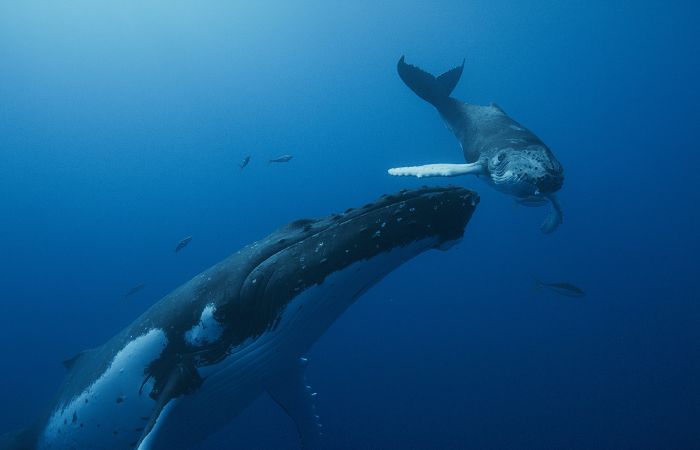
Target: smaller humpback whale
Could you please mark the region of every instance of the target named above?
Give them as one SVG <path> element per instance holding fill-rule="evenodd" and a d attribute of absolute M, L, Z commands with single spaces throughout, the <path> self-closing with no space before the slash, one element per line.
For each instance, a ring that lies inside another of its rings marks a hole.
<path fill-rule="evenodd" d="M 188 236 L 179 241 L 175 249 L 175 253 L 177 253 L 189 244 L 192 239 L 192 236 Z"/>
<path fill-rule="evenodd" d="M 286 154 L 269 160 L 269 163 L 285 163 L 290 161 L 293 157 L 292 155 Z"/>
<path fill-rule="evenodd" d="M 139 283 L 130 288 L 124 295 L 124 297 L 129 297 L 137 293 L 142 290 L 145 286 L 145 282 L 139 282 Z"/>
<path fill-rule="evenodd" d="M 246 156 L 245 156 L 239 165 L 239 166 L 241 170 L 243 169 L 249 164 L 251 157 L 252 156 L 248 155 Z"/>
<path fill-rule="evenodd" d="M 314 405 L 315 393 L 305 380 L 306 352 L 345 310 L 381 279 L 410 259 L 432 249 L 445 250 L 460 239 L 479 199 L 475 193 L 459 187 L 436 187 L 401 192 L 342 214 L 334 214 L 319 220 L 299 219 L 233 254 L 199 274 L 167 295 L 104 344 L 64 361 L 68 376 L 47 410 L 29 428 L 0 436 L 0 450 L 60 450 L 83 449 L 120 450 L 189 450 L 221 428 L 265 392 L 288 414 L 295 424 L 304 449 L 322 448 L 319 418 Z"/>
<path fill-rule="evenodd" d="M 545 283 L 535 278 L 535 290 L 546 289 L 555 293 L 559 295 L 576 298 L 584 297 L 585 293 L 582 289 L 570 283 L 566 282 Z"/>
<path fill-rule="evenodd" d="M 396 176 L 447 177 L 471 174 L 481 178 L 498 190 L 519 199 L 530 206 L 540 205 L 547 201 L 552 205 L 552 209 L 540 228 L 543 233 L 552 233 L 563 221 L 563 213 L 555 195 L 563 183 L 563 168 L 549 148 L 533 133 L 511 118 L 498 105 L 482 106 L 465 103 L 450 96 L 462 74 L 464 63 L 436 77 L 415 66 L 406 64 L 402 55 L 398 63 L 398 75 L 412 91 L 436 108 L 447 125 L 457 138 L 462 148 L 466 164 L 431 164 L 422 166 L 402 167 L 389 169 L 389 174 Z"/>

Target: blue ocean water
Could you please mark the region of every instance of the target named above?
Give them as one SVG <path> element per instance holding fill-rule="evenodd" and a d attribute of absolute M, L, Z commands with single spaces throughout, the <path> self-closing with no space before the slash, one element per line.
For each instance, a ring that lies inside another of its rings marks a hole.
<path fill-rule="evenodd" d="M 545 141 L 565 167 L 563 226 L 550 236 L 539 233 L 542 209 L 520 207 L 475 178 L 429 179 L 429 184 L 459 184 L 478 191 L 482 199 L 461 244 L 447 252 L 427 252 L 398 269 L 358 301 L 312 349 L 307 377 L 317 391 L 327 448 L 700 449 L 700 343 L 698 139 L 698 6 L 691 2 L 513 1 L 359 2 L 86 1 L 61 2 L 8 0 L 0 3 L 0 195 L 2 199 L 0 269 L 0 431 L 26 426 L 48 404 L 65 375 L 61 360 L 104 342 L 165 294 L 240 247 L 299 217 L 317 217 L 366 203 L 385 193 L 426 184 L 426 180 L 388 177 L 386 168 L 402 165 L 463 161 L 458 144 L 432 108 L 409 91 L 397 76 L 395 65 L 400 56 L 436 74 L 467 60 L 455 97 L 479 105 L 493 101 Z M 226 429 L 199 448 L 298 448 L 294 425 L 272 401 L 262 397 Z M 587 292 L 583 300 L 532 291 L 532 278 L 575 283 Z M 287 153 L 295 157 L 288 165 L 267 165 L 267 159 Z M 179 240 L 191 234 L 192 243 L 177 255 L 172 251 Z M 124 292 L 143 281 L 143 291 L 124 299 Z M 248 154 L 252 162 L 242 171 L 236 165 Z"/>

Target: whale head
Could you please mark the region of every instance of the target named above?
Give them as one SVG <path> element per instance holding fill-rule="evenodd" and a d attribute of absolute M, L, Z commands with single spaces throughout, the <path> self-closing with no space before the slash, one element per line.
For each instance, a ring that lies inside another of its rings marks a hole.
<path fill-rule="evenodd" d="M 320 219 L 303 219 L 292 222 L 258 241 L 245 247 L 192 279 L 155 305 L 138 324 L 126 331 L 130 335 L 140 335 L 147 326 L 166 330 L 168 345 L 160 358 L 149 366 L 147 372 L 155 381 L 151 396 L 156 398 L 167 385 L 174 361 L 186 361 L 188 380 L 182 382 L 184 392 L 196 390 L 205 377 L 238 359 L 237 355 L 254 345 L 275 351 L 255 353 L 263 360 L 273 353 L 297 356 L 307 350 L 346 308 L 387 274 L 411 258 L 430 249 L 445 249 L 460 239 L 479 199 L 474 192 L 458 187 L 426 187 L 383 196 L 373 203 Z M 264 340 L 278 343 L 261 345 Z"/>
<path fill-rule="evenodd" d="M 521 198 L 532 198 L 545 197 L 559 190 L 563 183 L 563 167 L 556 159 L 551 151 L 545 145 L 531 145 L 523 148 L 507 148 L 499 150 L 487 159 L 486 164 L 489 180 L 496 188 L 505 193 Z"/>
<path fill-rule="evenodd" d="M 275 327 L 284 312 L 289 310 L 298 297 L 319 290 L 339 290 L 335 293 L 326 293 L 317 297 L 332 297 L 338 304 L 340 310 L 387 274 L 407 260 L 429 249 L 444 249 L 460 239 L 478 201 L 477 194 L 459 187 L 427 187 L 415 190 L 405 190 L 393 195 L 387 195 L 358 209 L 352 209 L 317 220 L 297 220 L 243 251 L 253 250 L 255 265 L 247 268 L 240 278 L 240 288 L 221 306 L 222 320 L 230 324 L 230 328 L 248 337 L 257 336 Z M 252 308 L 257 310 L 255 314 L 243 314 Z M 327 319 L 318 319 L 317 324 Z"/>

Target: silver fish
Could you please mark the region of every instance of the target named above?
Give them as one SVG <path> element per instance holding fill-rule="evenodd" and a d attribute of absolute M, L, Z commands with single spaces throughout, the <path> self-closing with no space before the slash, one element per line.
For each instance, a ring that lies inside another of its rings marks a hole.
<path fill-rule="evenodd" d="M 286 154 L 269 160 L 269 163 L 285 163 L 290 161 L 293 157 L 292 155 Z"/>
<path fill-rule="evenodd" d="M 578 287 L 570 283 L 566 282 L 562 282 L 546 283 L 539 280 L 535 279 L 535 290 L 547 289 L 557 294 L 564 296 L 576 298 L 584 297 L 586 295 L 584 291 Z"/>
<path fill-rule="evenodd" d="M 192 239 L 192 236 L 188 236 L 179 241 L 175 249 L 175 251 L 176 253 L 183 249 L 183 248 L 187 246 Z"/>
<path fill-rule="evenodd" d="M 145 287 L 145 283 L 144 282 L 140 282 L 128 290 L 124 295 L 124 297 L 129 297 L 135 294 L 140 291 Z"/>

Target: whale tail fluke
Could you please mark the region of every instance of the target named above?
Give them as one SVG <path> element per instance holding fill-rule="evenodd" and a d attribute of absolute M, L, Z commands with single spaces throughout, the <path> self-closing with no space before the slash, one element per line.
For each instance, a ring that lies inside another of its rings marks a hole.
<path fill-rule="evenodd" d="M 403 55 L 398 62 L 397 69 L 400 77 L 409 88 L 420 97 L 438 108 L 445 100 L 447 100 L 459 81 L 464 67 L 464 61 L 458 66 L 436 77 L 429 73 L 415 66 L 405 63 Z"/>

